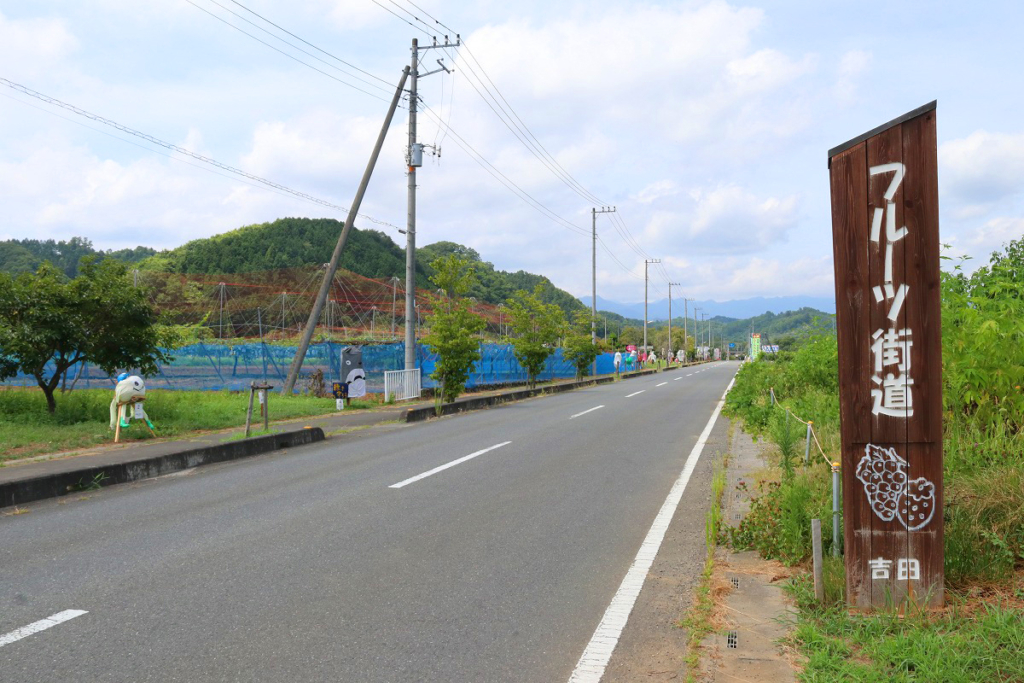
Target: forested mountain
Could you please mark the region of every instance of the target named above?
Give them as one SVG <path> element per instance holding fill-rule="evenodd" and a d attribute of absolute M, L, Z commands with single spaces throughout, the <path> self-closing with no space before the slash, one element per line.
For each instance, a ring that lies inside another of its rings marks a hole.
<path fill-rule="evenodd" d="M 140 269 L 165 272 L 233 274 L 300 267 L 329 262 L 344 222 L 329 219 L 284 218 L 272 222 L 246 226 L 213 237 L 194 240 L 174 249 L 162 252 L 140 264 Z M 405 277 L 405 252 L 381 231 L 355 228 L 349 232 L 339 267 L 372 278 Z M 417 267 L 417 286 L 429 286 L 426 271 L 421 267 Z"/>
<path fill-rule="evenodd" d="M 806 307 L 795 311 L 788 311 L 777 314 L 769 312 L 751 318 L 741 319 L 718 316 L 711 318 L 711 326 L 716 342 L 720 338 L 737 343 L 737 348 L 745 348 L 751 331 L 762 335 L 762 344 L 778 344 L 784 349 L 794 346 L 814 332 L 832 332 L 834 315 Z M 611 311 L 598 311 L 598 335 L 602 334 L 605 319 L 609 337 L 624 334 L 625 343 L 639 343 L 636 339 L 642 339 L 643 320 L 627 318 Z M 689 336 L 693 336 L 696 329 L 706 332 L 706 321 L 702 321 L 699 328 L 695 319 L 691 317 L 685 325 Z M 661 320 L 648 324 L 648 338 L 655 332 L 667 328 L 667 321 Z M 674 330 L 684 330 L 683 317 L 673 317 L 672 324 Z"/>
<path fill-rule="evenodd" d="M 73 237 L 67 241 L 41 240 L 29 239 L 0 241 L 0 272 L 17 273 L 35 271 L 43 261 L 48 261 L 72 278 L 76 276 L 80 260 L 87 256 L 109 257 L 129 263 L 137 262 L 157 253 L 155 249 L 140 246 L 132 249 L 102 251 L 94 249 L 90 240 L 80 237 Z"/>
<path fill-rule="evenodd" d="M 146 247 L 116 251 L 96 251 L 87 238 L 75 237 L 68 241 L 13 240 L 0 243 L 0 271 L 13 272 L 34 271 L 43 260 L 48 260 L 73 278 L 82 256 L 99 255 L 133 263 L 142 271 L 182 273 L 237 274 L 302 267 L 329 262 L 344 222 L 330 219 L 284 218 L 272 222 L 247 226 L 208 238 L 193 240 L 177 248 L 160 252 Z M 583 305 L 569 293 L 555 287 L 548 278 L 523 271 L 511 273 L 497 270 L 473 249 L 451 242 L 439 242 L 417 249 L 417 287 L 430 289 L 431 262 L 439 256 L 456 253 L 474 262 L 479 282 L 469 295 L 484 303 L 501 304 L 519 289 L 532 291 L 538 283 L 543 287 L 543 300 L 557 304 L 567 312 L 583 309 Z M 341 257 L 340 267 L 370 278 L 383 279 L 394 277 L 405 278 L 405 250 L 384 233 L 376 230 L 352 228 Z"/>
<path fill-rule="evenodd" d="M 583 304 L 571 294 L 554 286 L 547 277 L 522 271 L 510 272 L 496 270 L 490 262 L 483 261 L 478 252 L 468 247 L 447 241 L 440 241 L 417 250 L 417 259 L 432 273 L 429 264 L 437 258 L 450 254 L 455 254 L 472 262 L 474 266 L 477 282 L 467 295 L 480 301 L 497 304 L 502 303 L 519 290 L 533 291 L 538 284 L 542 286 L 543 292 L 541 298 L 545 303 L 555 303 L 567 313 L 584 310 Z"/>

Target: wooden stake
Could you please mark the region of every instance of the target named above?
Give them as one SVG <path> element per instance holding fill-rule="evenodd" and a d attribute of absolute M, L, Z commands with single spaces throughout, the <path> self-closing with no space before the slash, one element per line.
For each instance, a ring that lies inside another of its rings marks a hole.
<path fill-rule="evenodd" d="M 824 602 L 823 568 L 821 526 L 821 519 L 811 519 L 812 543 L 813 575 L 815 597 L 818 602 Z"/>

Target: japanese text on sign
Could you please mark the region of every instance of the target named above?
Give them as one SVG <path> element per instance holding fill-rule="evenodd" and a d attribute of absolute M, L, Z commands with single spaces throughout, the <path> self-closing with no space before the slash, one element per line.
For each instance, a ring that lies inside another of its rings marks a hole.
<path fill-rule="evenodd" d="M 872 289 L 876 302 L 890 301 L 887 313 L 890 327 L 886 329 L 877 329 L 872 336 L 874 342 L 871 347 L 874 360 L 874 373 L 871 379 L 876 386 L 871 391 L 873 401 L 872 414 L 902 418 L 913 417 L 912 386 L 914 382 L 910 375 L 910 353 L 912 333 L 910 329 L 898 329 L 895 325 L 909 291 L 907 284 L 893 282 L 893 255 L 895 243 L 905 238 L 908 232 L 906 226 L 897 228 L 894 197 L 905 175 L 905 166 L 901 163 L 888 163 L 870 167 L 870 175 L 893 173 L 893 177 L 884 194 L 886 208 L 876 207 L 872 215 L 870 239 L 875 244 L 880 243 L 883 220 L 885 224 L 884 282 L 881 286 L 875 285 Z"/>

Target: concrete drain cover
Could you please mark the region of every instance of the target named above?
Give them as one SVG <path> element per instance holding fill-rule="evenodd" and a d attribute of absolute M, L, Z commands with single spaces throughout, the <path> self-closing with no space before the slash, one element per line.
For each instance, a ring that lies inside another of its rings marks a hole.
<path fill-rule="evenodd" d="M 727 631 L 727 648 L 732 649 L 738 649 L 738 636 L 737 631 Z"/>

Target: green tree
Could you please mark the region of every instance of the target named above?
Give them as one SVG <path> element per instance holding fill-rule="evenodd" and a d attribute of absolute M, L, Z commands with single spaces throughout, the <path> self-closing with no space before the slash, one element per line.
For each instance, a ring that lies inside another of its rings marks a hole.
<path fill-rule="evenodd" d="M 92 362 L 109 374 L 114 374 L 118 368 L 135 368 L 144 374 L 157 372 L 157 362 L 171 360 L 157 345 L 156 318 L 147 301 L 143 290 L 134 288 L 124 264 L 108 259 L 98 263 L 86 258 L 80 265 L 78 277 L 69 281 L 52 265 L 44 263 L 35 274 L 25 273 L 15 277 L 0 273 L 0 359 L 0 378 L 11 377 L 18 369 L 34 378 L 46 397 L 49 413 L 56 411 L 54 394 L 63 375 L 78 362 Z"/>
<path fill-rule="evenodd" d="M 589 311 L 580 311 L 573 316 L 571 324 L 567 325 L 563 345 L 563 352 L 566 359 L 573 363 L 576 370 L 576 379 L 587 376 L 599 352 L 599 346 L 591 341 L 591 325 L 592 317 Z"/>
<path fill-rule="evenodd" d="M 423 338 L 423 342 L 432 348 L 439 356 L 431 378 L 441 383 L 441 400 L 452 402 L 464 391 L 473 364 L 481 359 L 478 334 L 486 327 L 486 321 L 469 309 L 469 302 L 462 296 L 473 286 L 474 272 L 468 260 L 452 253 L 433 261 L 430 266 L 434 274 L 431 279 L 442 293 L 428 295 L 433 312 L 425 318 L 431 332 Z"/>
<path fill-rule="evenodd" d="M 532 294 L 521 289 L 507 301 L 511 339 L 514 354 L 520 364 L 526 371 L 531 388 L 536 386 L 536 378 L 541 372 L 548 357 L 555 352 L 558 340 L 565 327 L 565 316 L 558 304 L 542 302 L 543 285 L 538 284 Z"/>
<path fill-rule="evenodd" d="M 619 341 L 623 346 L 632 344 L 638 346 L 642 344 L 643 338 L 643 334 L 641 329 L 637 327 L 628 326 L 624 328 L 619 336 Z"/>

